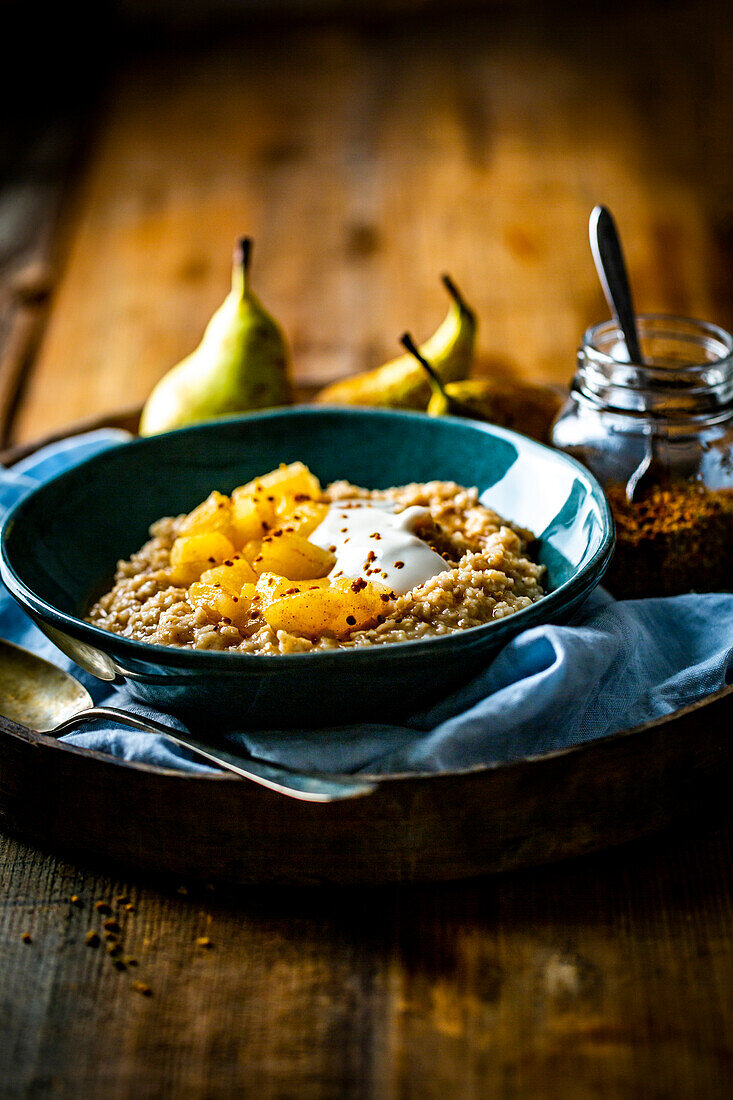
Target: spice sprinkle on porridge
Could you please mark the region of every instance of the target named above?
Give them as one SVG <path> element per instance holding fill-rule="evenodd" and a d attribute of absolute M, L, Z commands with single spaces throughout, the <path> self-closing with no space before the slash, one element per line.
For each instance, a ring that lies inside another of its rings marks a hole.
<path fill-rule="evenodd" d="M 324 489 L 308 468 L 298 461 L 257 478 L 227 495 L 214 491 L 189 514 L 164 518 L 151 525 L 150 540 L 128 560 L 119 561 L 112 588 L 91 607 L 87 621 L 114 633 L 148 643 L 196 649 L 272 655 L 401 642 L 438 636 L 492 622 L 527 607 L 541 598 L 544 568 L 526 554 L 533 534 L 515 526 L 478 502 L 478 490 L 442 480 L 373 491 L 338 480 Z"/>

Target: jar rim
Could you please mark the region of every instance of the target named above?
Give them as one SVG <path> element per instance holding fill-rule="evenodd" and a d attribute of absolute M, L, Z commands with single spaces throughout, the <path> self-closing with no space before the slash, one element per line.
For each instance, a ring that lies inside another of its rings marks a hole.
<path fill-rule="evenodd" d="M 721 353 L 705 361 L 675 364 L 675 370 L 694 377 L 715 367 L 719 367 L 729 360 L 733 366 L 733 335 L 717 324 L 700 319 L 683 315 L 660 313 L 641 313 L 636 315 L 637 325 L 643 337 L 645 328 L 648 335 L 666 336 L 670 338 L 707 340 L 716 342 Z M 599 347 L 597 341 L 601 335 L 607 338 L 615 336 L 623 342 L 623 334 L 614 317 L 587 327 L 582 338 L 582 347 L 592 352 L 593 358 L 599 365 L 629 367 L 643 372 L 664 369 L 652 363 L 642 364 L 617 359 Z M 665 331 L 663 326 L 672 324 L 680 326 L 681 331 Z M 684 331 L 684 326 L 688 327 L 689 331 Z"/>

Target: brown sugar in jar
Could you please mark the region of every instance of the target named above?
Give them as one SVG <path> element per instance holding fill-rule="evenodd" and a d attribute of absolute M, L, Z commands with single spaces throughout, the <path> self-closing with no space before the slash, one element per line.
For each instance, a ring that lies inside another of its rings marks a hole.
<path fill-rule="evenodd" d="M 733 489 L 709 490 L 700 485 L 681 482 L 665 488 L 653 488 L 641 501 L 627 502 L 625 484 L 613 484 L 606 487 L 606 493 L 615 519 L 616 531 L 615 553 L 604 582 L 613 593 L 628 598 L 639 598 L 691 591 L 718 591 L 733 587 Z"/>
<path fill-rule="evenodd" d="M 595 474 L 606 491 L 616 525 L 616 551 L 603 583 L 619 599 L 733 589 L 733 336 L 706 322 L 676 317 L 640 316 L 637 321 L 645 364 L 627 363 L 622 336 L 612 321 L 588 330 L 578 353 L 578 366 L 569 398 L 553 426 L 552 444 L 577 458 Z M 626 489 L 645 470 L 632 494 Z"/>

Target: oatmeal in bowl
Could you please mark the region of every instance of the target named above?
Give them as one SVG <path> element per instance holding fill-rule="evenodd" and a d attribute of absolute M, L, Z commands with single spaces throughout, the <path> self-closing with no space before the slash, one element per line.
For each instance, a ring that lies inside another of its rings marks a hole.
<path fill-rule="evenodd" d="M 544 568 L 529 556 L 532 533 L 516 527 L 479 502 L 477 489 L 437 480 L 375 491 L 338 480 L 324 487 L 304 464 L 296 462 L 282 466 L 225 494 L 215 490 L 190 513 L 158 520 L 151 528 L 149 541 L 127 560 L 119 561 L 112 588 L 92 606 L 86 621 L 123 637 L 162 646 L 250 654 L 279 655 L 399 643 L 442 636 L 502 619 L 542 599 Z"/>
<path fill-rule="evenodd" d="M 390 410 L 294 407 L 233 418 L 123 443 L 93 457 L 33 490 L 12 509 L 0 538 L 0 570 L 10 593 L 65 654 L 89 673 L 120 685 L 135 700 L 214 725 L 222 720 L 232 728 L 321 728 L 414 715 L 484 672 L 495 654 L 522 630 L 567 619 L 597 585 L 613 548 L 613 526 L 605 497 L 591 475 L 573 460 L 517 434 L 485 423 Z M 410 547 L 427 571 L 414 576 Z"/>

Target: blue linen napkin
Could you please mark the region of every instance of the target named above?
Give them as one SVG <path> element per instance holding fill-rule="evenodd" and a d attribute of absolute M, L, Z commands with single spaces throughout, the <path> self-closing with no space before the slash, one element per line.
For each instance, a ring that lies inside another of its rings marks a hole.
<path fill-rule="evenodd" d="M 311 771 L 385 774 L 397 772 L 453 770 L 522 758 L 584 742 L 671 712 L 733 681 L 733 594 L 720 593 L 620 602 L 598 589 L 568 626 L 546 625 L 527 630 L 508 643 L 469 684 L 400 725 L 361 724 L 317 730 L 229 731 L 225 739 L 271 761 Z M 0 516 L 33 486 L 101 449 L 124 443 L 127 433 L 105 429 L 49 446 L 9 470 L 0 470 Z M 212 771 L 207 765 L 163 737 L 96 723 L 66 736 L 64 740 L 120 757 L 185 771 Z M 0 585 L 0 636 L 21 644 L 74 673 L 85 684 L 96 703 L 104 702 L 147 714 L 184 728 L 178 720 L 132 701 L 123 689 L 114 691 L 77 667 L 50 643 Z"/>

